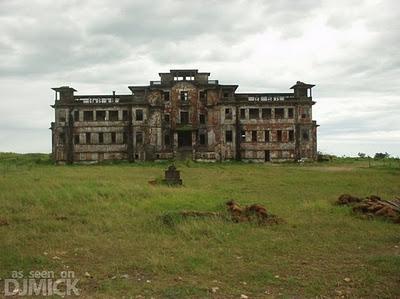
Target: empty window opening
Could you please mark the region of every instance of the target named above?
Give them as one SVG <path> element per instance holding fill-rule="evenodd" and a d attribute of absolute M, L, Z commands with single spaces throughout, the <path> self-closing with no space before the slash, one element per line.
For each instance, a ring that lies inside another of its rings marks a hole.
<path fill-rule="evenodd" d="M 293 130 L 289 130 L 288 133 L 288 138 L 289 142 L 293 142 L 294 140 L 294 131 Z"/>
<path fill-rule="evenodd" d="M 189 112 L 185 111 L 181 111 L 180 114 L 180 123 L 183 124 L 188 124 L 189 122 Z"/>
<path fill-rule="evenodd" d="M 59 121 L 61 122 L 65 122 L 66 120 L 66 116 L 65 111 L 60 111 L 59 114 Z"/>
<path fill-rule="evenodd" d="M 138 145 L 142 145 L 143 143 L 143 132 L 136 132 L 136 144 Z"/>
<path fill-rule="evenodd" d="M 78 135 L 74 135 L 74 144 L 79 144 L 80 142 L 80 136 Z"/>
<path fill-rule="evenodd" d="M 229 92 L 224 92 L 223 94 L 223 98 L 229 98 Z"/>
<path fill-rule="evenodd" d="M 271 160 L 270 155 L 270 151 L 268 150 L 267 149 L 264 153 L 265 157 L 263 158 L 265 158 L 265 162 L 269 162 Z"/>
<path fill-rule="evenodd" d="M 264 139 L 265 137 L 265 141 L 267 144 L 270 140 L 270 131 L 268 130 L 266 130 L 264 134 L 265 134 Z"/>
<path fill-rule="evenodd" d="M 182 132 L 178 132 L 178 147 L 182 148 L 183 147 L 191 147 L 192 145 L 192 132 L 190 131 L 180 131 Z"/>
<path fill-rule="evenodd" d="M 262 111 L 262 118 L 265 119 L 271 119 L 271 111 L 273 111 L 269 108 L 263 108 Z"/>
<path fill-rule="evenodd" d="M 207 97 L 207 92 L 205 91 L 200 91 L 200 100 L 205 101 Z"/>
<path fill-rule="evenodd" d="M 115 144 L 116 142 L 116 134 L 117 133 L 113 132 L 111 134 L 111 143 Z"/>
<path fill-rule="evenodd" d="M 91 142 L 91 133 L 87 133 L 85 134 L 86 140 L 86 144 L 90 144 Z"/>
<path fill-rule="evenodd" d="M 302 133 L 302 138 L 304 141 L 308 141 L 309 139 L 309 130 L 303 130 Z"/>
<path fill-rule="evenodd" d="M 136 121 L 143 121 L 143 110 L 139 109 L 137 109 L 135 113 L 136 117 Z"/>
<path fill-rule="evenodd" d="M 170 121 L 170 114 L 164 114 L 164 121 L 167 123 L 171 122 Z"/>
<path fill-rule="evenodd" d="M 254 108 L 250 108 L 252 109 L 249 109 L 249 118 L 252 119 L 258 119 L 259 117 L 259 109 Z"/>
<path fill-rule="evenodd" d="M 186 91 L 181 91 L 180 95 L 182 103 L 183 102 L 187 102 L 188 100 L 188 92 Z"/>
<path fill-rule="evenodd" d="M 226 108 L 225 111 L 225 119 L 227 119 L 231 120 L 232 118 L 232 109 L 230 108 Z"/>
<path fill-rule="evenodd" d="M 246 119 L 246 109 L 240 109 L 240 118 L 242 119 Z"/>
<path fill-rule="evenodd" d="M 206 123 L 205 119 L 205 115 L 204 114 L 200 114 L 199 116 L 199 120 L 200 124 L 205 124 Z"/>
<path fill-rule="evenodd" d="M 206 145 L 206 135 L 204 133 L 200 133 L 202 134 L 199 134 L 199 141 L 200 145 Z"/>
<path fill-rule="evenodd" d="M 128 121 L 128 111 L 127 110 L 123 110 L 123 121 Z"/>
<path fill-rule="evenodd" d="M 59 136 L 59 144 L 65 144 L 65 134 L 63 133 L 62 132 Z"/>
<path fill-rule="evenodd" d="M 103 144 L 104 142 L 104 134 L 103 133 L 99 133 L 98 137 L 99 141 L 99 144 Z"/>
<path fill-rule="evenodd" d="M 233 135 L 231 130 L 227 130 L 225 133 L 225 139 L 226 143 L 228 143 L 232 142 L 233 138 Z"/>
<path fill-rule="evenodd" d="M 79 111 L 74 111 L 74 121 L 79 121 Z"/>
<path fill-rule="evenodd" d="M 252 142 L 257 142 L 257 131 L 253 131 L 255 130 L 251 131 L 252 133 Z"/>
<path fill-rule="evenodd" d="M 292 108 L 288 108 L 288 118 L 293 118 L 294 116 L 294 109 Z"/>
<path fill-rule="evenodd" d="M 277 142 L 282 142 L 282 130 L 277 130 Z"/>
<path fill-rule="evenodd" d="M 301 113 L 301 118 L 304 119 L 309 117 L 309 110 L 306 108 L 304 108 L 302 114 Z"/>
<path fill-rule="evenodd" d="M 276 119 L 280 119 L 284 118 L 284 108 L 275 108 L 275 117 Z"/>
<path fill-rule="evenodd" d="M 166 92 L 163 92 L 163 95 L 164 101 L 169 101 L 170 99 L 170 94 L 167 90 Z"/>
<path fill-rule="evenodd" d="M 84 121 L 93 121 L 93 111 L 84 111 Z"/>
<path fill-rule="evenodd" d="M 246 142 L 246 132 L 242 130 L 241 133 L 241 140 L 242 142 Z"/>
<path fill-rule="evenodd" d="M 112 121 L 118 121 L 118 111 L 112 110 L 114 111 L 109 111 L 109 120 Z"/>
<path fill-rule="evenodd" d="M 105 121 L 106 119 L 106 111 L 96 111 L 96 121 Z"/>

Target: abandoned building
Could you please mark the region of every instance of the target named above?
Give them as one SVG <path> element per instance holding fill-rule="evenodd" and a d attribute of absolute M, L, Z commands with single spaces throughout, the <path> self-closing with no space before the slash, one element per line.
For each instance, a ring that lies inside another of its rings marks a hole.
<path fill-rule="evenodd" d="M 238 160 L 259 162 L 307 159 L 315 159 L 317 154 L 317 124 L 312 119 L 312 107 L 315 103 L 312 99 L 311 89 L 315 86 L 298 81 L 292 88 L 292 93 L 235 93 L 239 85 L 225 85 L 209 79 L 210 73 L 188 70 L 172 70 L 167 73 L 159 73 L 160 81 L 151 81 L 147 86 L 128 86 L 132 94 L 84 95 L 75 95 L 76 89 L 66 86 L 54 88 L 55 94 L 55 122 L 51 123 L 52 137 L 52 152 L 54 160 L 59 163 L 95 162 L 109 160 L 150 161 L 176 159 L 192 159 L 198 161 L 213 161 Z"/>

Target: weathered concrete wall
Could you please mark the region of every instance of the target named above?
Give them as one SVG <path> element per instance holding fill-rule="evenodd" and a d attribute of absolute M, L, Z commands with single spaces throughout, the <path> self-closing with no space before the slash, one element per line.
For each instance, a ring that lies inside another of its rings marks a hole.
<path fill-rule="evenodd" d="M 177 158 L 188 158 L 204 161 L 221 161 L 231 159 L 239 159 L 259 162 L 293 160 L 302 158 L 315 159 L 317 152 L 317 124 L 312 119 L 312 99 L 306 97 L 296 98 L 294 94 L 277 94 L 247 95 L 234 93 L 237 85 L 221 85 L 216 81 L 209 82 L 207 73 L 197 73 L 190 69 L 190 80 L 173 81 L 181 71 L 177 70 L 173 74 L 162 73 L 160 82 L 142 87 L 132 87 L 132 95 L 112 96 L 74 96 L 74 90 L 68 87 L 56 88 L 57 93 L 62 91 L 55 103 L 55 121 L 52 125 L 53 158 L 60 163 L 83 162 L 91 162 L 107 160 L 159 160 Z M 314 86 L 298 82 L 293 89 L 310 88 Z M 187 124 L 181 122 L 181 112 L 188 112 Z M 102 99 L 92 103 L 84 102 L 88 98 Z M 187 99 L 182 101 L 182 92 L 187 93 Z M 304 95 L 304 91 L 296 92 Z"/>

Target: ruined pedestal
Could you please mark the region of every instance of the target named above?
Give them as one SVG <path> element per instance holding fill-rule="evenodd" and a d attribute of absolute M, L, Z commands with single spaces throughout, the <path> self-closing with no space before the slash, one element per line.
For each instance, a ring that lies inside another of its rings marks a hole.
<path fill-rule="evenodd" d="M 178 171 L 174 165 L 170 165 L 166 171 L 165 172 L 165 177 L 164 182 L 168 184 L 169 185 L 182 185 L 182 180 L 180 177 L 180 171 Z"/>

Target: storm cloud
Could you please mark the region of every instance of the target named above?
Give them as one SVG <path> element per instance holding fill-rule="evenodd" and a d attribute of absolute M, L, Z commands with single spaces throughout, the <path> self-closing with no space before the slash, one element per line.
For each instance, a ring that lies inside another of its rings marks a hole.
<path fill-rule="evenodd" d="M 208 0 L 200 1 L 166 0 L 162 1 L 58 0 L 1 0 L 0 5 L 0 82 L 2 89 L 0 100 L 0 151 L 37 152 L 49 152 L 51 148 L 50 123 L 54 117 L 51 105 L 54 100 L 51 87 L 70 85 L 82 93 L 128 93 L 127 85 L 146 84 L 150 80 L 157 80 L 157 73 L 176 68 L 194 68 L 211 73 L 211 77 L 227 84 L 239 84 L 239 92 L 259 91 L 272 92 L 287 92 L 289 87 L 298 80 L 316 84 L 313 95 L 317 103 L 314 107 L 314 117 L 320 125 L 318 136 L 320 151 L 343 155 L 354 155 L 361 151 L 370 154 L 384 150 L 396 156 L 400 155 L 400 53 L 400 5 L 398 1 L 385 0 L 323 1 L 312 0 L 250 1 L 240 0 L 224 1 Z"/>

